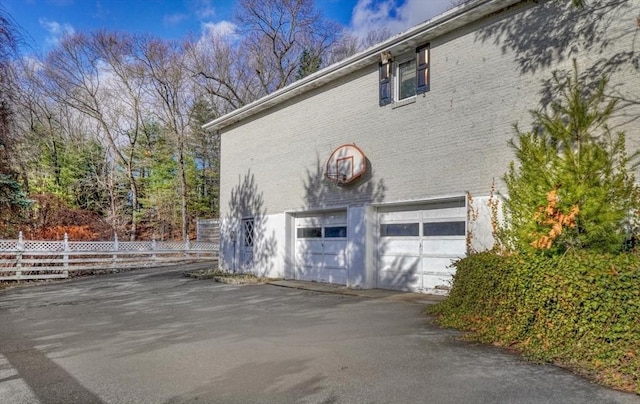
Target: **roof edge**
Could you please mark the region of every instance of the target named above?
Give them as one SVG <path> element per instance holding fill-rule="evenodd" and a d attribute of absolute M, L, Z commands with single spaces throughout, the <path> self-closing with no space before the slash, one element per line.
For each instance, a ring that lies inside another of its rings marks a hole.
<path fill-rule="evenodd" d="M 525 0 L 475 0 L 453 8 L 365 50 L 327 67 L 244 106 L 230 112 L 205 124 L 201 127 L 206 130 L 220 130 L 271 107 L 319 86 L 327 82 L 335 80 L 371 63 L 383 52 L 392 51 L 401 44 L 414 38 L 425 36 L 439 28 L 438 32 L 434 37 L 438 37 L 476 21 L 488 15 Z"/>

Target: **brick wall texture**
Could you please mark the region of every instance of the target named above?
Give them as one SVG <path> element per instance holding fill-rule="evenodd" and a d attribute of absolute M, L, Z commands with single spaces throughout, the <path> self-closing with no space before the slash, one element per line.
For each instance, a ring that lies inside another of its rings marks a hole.
<path fill-rule="evenodd" d="M 222 130 L 221 216 L 229 214 L 228 200 L 246 179 L 254 180 L 262 215 L 294 210 L 425 199 L 464 194 L 487 195 L 493 178 L 500 180 L 514 156 L 507 142 L 514 137 L 513 125 L 517 123 L 523 129 L 529 128 L 532 120 L 529 111 L 540 107 L 548 80 L 554 71 L 570 70 L 575 57 L 582 72 L 597 74 L 599 69 L 612 72 L 610 93 L 633 101 L 616 115 L 617 129 L 627 132 L 631 150 L 639 146 L 640 126 L 633 118 L 640 115 L 640 72 L 624 59 L 637 48 L 639 0 L 631 0 L 611 10 L 606 21 L 593 21 L 574 11 L 559 15 L 568 8 L 559 2 L 524 2 L 450 33 L 431 39 L 431 90 L 407 103 L 396 103 L 382 107 L 378 105 L 378 66 L 373 64 Z M 356 143 L 370 160 L 370 172 L 356 184 L 346 187 L 334 186 L 323 179 L 324 165 L 333 150 L 344 143 Z"/>

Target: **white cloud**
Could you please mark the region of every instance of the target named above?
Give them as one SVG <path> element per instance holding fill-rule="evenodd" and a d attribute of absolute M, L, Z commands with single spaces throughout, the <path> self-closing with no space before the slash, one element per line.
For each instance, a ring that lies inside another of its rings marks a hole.
<path fill-rule="evenodd" d="M 399 0 L 359 0 L 353 10 L 350 29 L 354 35 L 361 38 L 365 37 L 369 31 L 385 28 L 389 29 L 392 34 L 396 34 L 404 31 L 411 27 L 442 13 L 448 9 L 452 8 L 451 0 Z"/>
<path fill-rule="evenodd" d="M 202 20 L 214 17 L 216 13 L 214 8 L 211 3 L 211 0 L 196 0 L 194 3 L 194 10 L 196 17 L 200 20 Z"/>
<path fill-rule="evenodd" d="M 236 35 L 237 27 L 234 23 L 226 20 L 223 20 L 218 22 L 208 22 L 201 25 L 203 33 L 203 36 L 225 37 L 234 36 Z"/>
<path fill-rule="evenodd" d="M 55 45 L 59 43 L 62 38 L 69 35 L 73 35 L 75 32 L 73 26 L 67 23 L 61 23 L 54 21 L 50 21 L 46 19 L 40 19 L 39 21 L 40 25 L 50 34 L 46 38 L 46 42 L 51 45 Z"/>
<path fill-rule="evenodd" d="M 209 22 L 201 24 L 201 35 L 197 43 L 197 48 L 201 51 L 205 51 L 217 43 L 222 39 L 223 42 L 230 43 L 234 42 L 239 39 L 239 35 L 237 32 L 237 26 L 233 23 L 227 20 L 223 20 L 218 22 Z"/>

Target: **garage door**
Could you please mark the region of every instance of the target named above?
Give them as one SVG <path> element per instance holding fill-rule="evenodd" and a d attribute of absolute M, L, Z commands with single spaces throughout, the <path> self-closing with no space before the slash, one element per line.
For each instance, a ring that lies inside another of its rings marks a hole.
<path fill-rule="evenodd" d="M 446 290 L 450 285 L 454 269 L 450 267 L 451 262 L 466 255 L 466 212 L 465 199 L 452 200 L 404 208 L 385 208 L 378 211 L 379 236 L 378 240 L 378 287 L 382 288 L 415 291 L 427 291 Z"/>
<path fill-rule="evenodd" d="M 295 221 L 296 227 L 296 279 L 310 281 L 326 282 L 345 285 L 347 280 L 347 258 L 346 254 L 347 240 L 347 218 L 346 211 L 334 212 L 296 217 Z"/>

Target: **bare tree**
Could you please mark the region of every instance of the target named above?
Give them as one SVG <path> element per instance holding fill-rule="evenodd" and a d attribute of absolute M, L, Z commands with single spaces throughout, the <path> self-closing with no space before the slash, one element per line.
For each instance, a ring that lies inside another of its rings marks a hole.
<path fill-rule="evenodd" d="M 10 234 L 15 230 L 11 227 L 17 224 L 23 211 L 27 208 L 28 202 L 17 180 L 17 174 L 13 166 L 13 151 L 16 140 L 14 127 L 14 106 L 16 91 L 16 71 L 14 67 L 14 60 L 17 59 L 20 37 L 17 29 L 11 18 L 0 5 L 0 233 Z"/>
<path fill-rule="evenodd" d="M 56 49 L 49 53 L 45 62 L 45 72 L 49 94 L 56 97 L 57 101 L 68 105 L 95 120 L 114 157 L 124 169 L 129 188 L 131 211 L 130 239 L 135 240 L 137 220 L 136 213 L 139 206 L 139 193 L 134 156 L 139 138 L 144 129 L 143 104 L 144 80 L 130 60 L 134 50 L 134 38 L 129 35 L 104 32 L 88 34 L 78 34 L 65 38 Z"/>
<path fill-rule="evenodd" d="M 211 105 L 216 110 L 216 114 L 220 115 L 243 106 L 260 97 L 261 93 L 258 78 L 254 69 L 248 61 L 249 56 L 242 47 L 238 47 L 234 37 L 217 33 L 210 33 L 205 38 L 197 42 L 192 41 L 185 44 L 185 50 L 188 56 L 186 68 L 191 73 L 195 83 L 200 87 L 199 92 L 209 95 Z"/>
<path fill-rule="evenodd" d="M 177 161 L 181 212 L 181 233 L 183 240 L 187 240 L 189 220 L 188 208 L 188 187 L 186 175 L 186 146 L 190 128 L 190 111 L 193 106 L 195 97 L 193 81 L 185 68 L 186 62 L 186 55 L 182 48 L 176 44 L 146 37 L 140 39 L 140 60 L 144 68 L 144 74 L 149 76 L 150 85 L 153 108 L 159 119 L 170 133 L 175 146 L 175 152 Z"/>
<path fill-rule="evenodd" d="M 390 30 L 386 27 L 380 28 L 369 31 L 365 37 L 360 38 L 347 31 L 343 31 L 339 40 L 331 47 L 329 60 L 330 64 L 339 62 L 357 53 L 384 41 L 392 35 Z"/>
<path fill-rule="evenodd" d="M 27 59 L 18 68 L 19 89 L 15 100 L 16 110 L 15 115 L 16 130 L 20 138 L 18 155 L 25 191 L 67 193 L 67 199 L 83 209 L 101 213 L 106 210 L 104 180 L 104 149 L 100 147 L 94 133 L 94 124 L 89 117 L 63 103 L 58 102 L 47 95 L 43 90 L 42 76 L 38 74 L 41 66 L 39 62 Z"/>
<path fill-rule="evenodd" d="M 339 30 L 335 24 L 323 18 L 319 11 L 317 11 L 313 0 L 239 0 L 236 16 L 240 31 L 245 36 L 241 45 L 248 53 L 261 85 L 263 93 L 267 94 L 285 86 L 294 80 L 303 52 L 307 51 L 319 57 L 324 55 L 337 39 L 337 34 Z"/>
<path fill-rule="evenodd" d="M 213 32 L 206 38 L 190 45 L 190 70 L 201 78 L 200 85 L 211 97 L 211 105 L 221 114 L 245 105 L 265 95 L 284 87 L 294 81 L 304 54 L 311 55 L 317 60 L 328 60 L 328 51 L 338 39 L 340 30 L 337 25 L 325 19 L 315 8 L 313 0 L 241 0 L 238 4 L 235 17 L 238 32 L 222 34 Z"/>
<path fill-rule="evenodd" d="M 11 136 L 11 122 L 13 110 L 11 109 L 12 99 L 15 93 L 15 72 L 13 66 L 13 61 L 18 54 L 18 50 L 19 36 L 10 16 L 0 7 L 0 154 L 0 170 L 8 170 L 8 164 L 9 148 L 12 141 Z"/>

